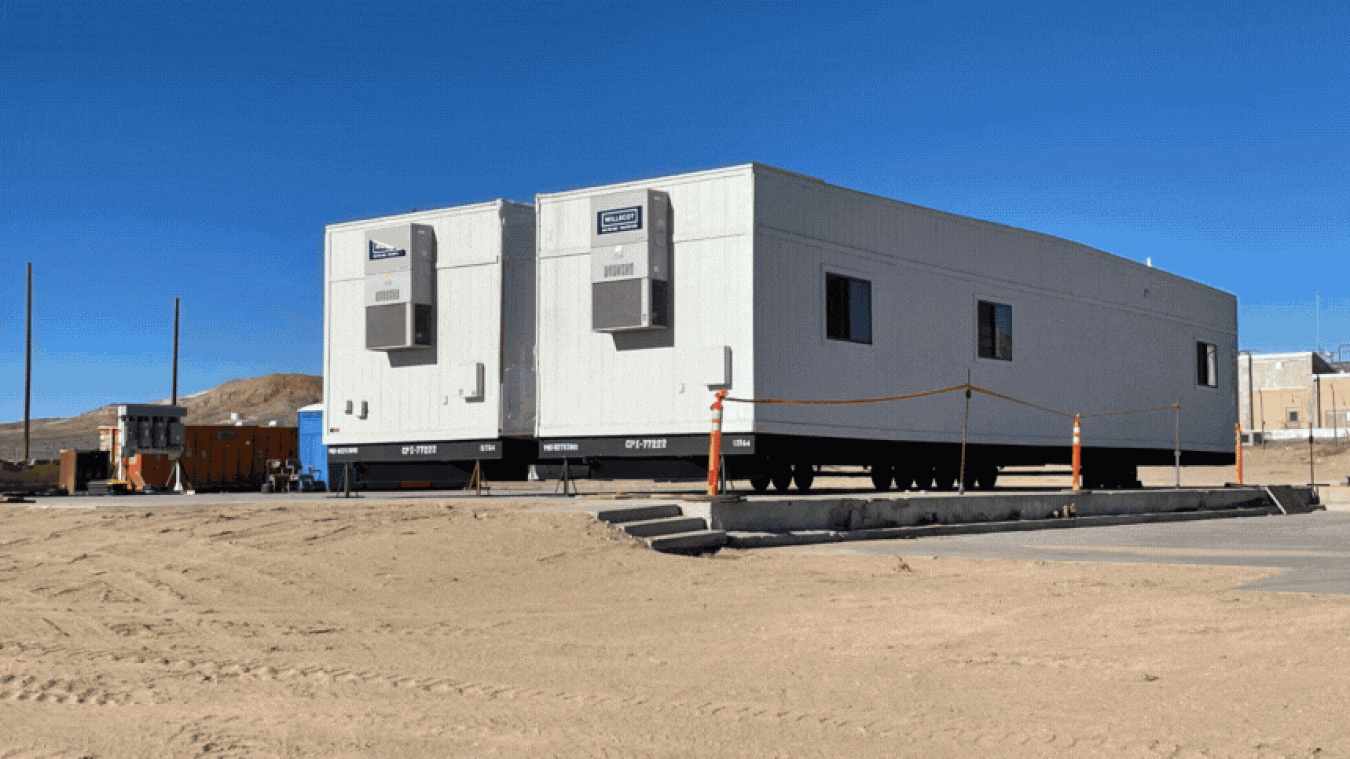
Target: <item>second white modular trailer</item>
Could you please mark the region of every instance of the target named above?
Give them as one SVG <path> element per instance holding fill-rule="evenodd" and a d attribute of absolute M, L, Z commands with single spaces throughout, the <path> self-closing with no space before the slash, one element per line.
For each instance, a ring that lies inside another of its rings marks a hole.
<path fill-rule="evenodd" d="M 1085 479 L 1092 487 L 1130 486 L 1139 464 L 1172 464 L 1178 433 L 1183 464 L 1231 464 L 1236 404 L 1236 299 L 1228 293 L 1064 239 L 868 195 L 760 164 L 537 196 L 537 362 L 539 455 L 545 459 L 684 462 L 705 466 L 714 390 L 745 399 L 858 399 L 923 392 L 967 382 L 1045 408 L 1086 415 L 1180 405 L 1180 409 L 1086 418 L 1083 425 Z M 815 465 L 871 465 L 878 486 L 950 487 L 958 475 L 965 397 L 956 393 L 859 406 L 726 403 L 723 448 L 732 478 L 749 478 L 756 487 L 809 487 Z M 992 485 L 999 466 L 1069 461 L 1072 419 L 978 393 L 970 401 L 967 473 L 973 485 Z"/>
<path fill-rule="evenodd" d="M 329 225 L 325 235 L 324 441 L 335 481 L 349 463 L 355 467 L 355 481 L 363 485 L 423 483 L 431 485 L 462 483 L 476 461 L 482 461 L 492 478 L 524 477 L 524 463 L 534 459 L 535 222 L 532 205 L 499 201 Z"/>

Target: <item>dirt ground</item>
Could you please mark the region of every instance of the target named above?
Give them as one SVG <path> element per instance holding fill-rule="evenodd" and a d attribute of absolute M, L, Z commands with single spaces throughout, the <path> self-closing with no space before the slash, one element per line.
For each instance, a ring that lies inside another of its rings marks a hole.
<path fill-rule="evenodd" d="M 511 496 L 364 499 L 233 505 L 71 508 L 0 504 L 0 757 L 364 757 L 457 756 L 556 757 L 1350 756 L 1350 597 L 1235 591 L 1269 569 L 792 554 L 773 551 L 727 551 L 701 558 L 657 554 L 552 498 Z M 1296 464 L 1293 452 L 1254 464 L 1257 476 Z"/>

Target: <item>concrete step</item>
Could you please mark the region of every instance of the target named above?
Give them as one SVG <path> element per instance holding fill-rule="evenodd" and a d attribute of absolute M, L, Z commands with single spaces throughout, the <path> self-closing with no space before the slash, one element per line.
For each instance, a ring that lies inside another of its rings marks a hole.
<path fill-rule="evenodd" d="M 623 530 L 634 537 L 649 537 L 702 530 L 708 527 L 703 517 L 671 517 L 620 523 Z"/>
<path fill-rule="evenodd" d="M 647 538 L 646 541 L 652 549 L 665 552 L 708 550 L 719 548 L 725 544 L 727 540 L 726 532 L 722 530 L 706 530 L 706 529 Z"/>
<path fill-rule="evenodd" d="M 609 523 L 618 524 L 682 516 L 683 512 L 680 506 L 676 504 L 661 504 L 613 508 L 599 511 L 595 514 L 599 520 Z"/>

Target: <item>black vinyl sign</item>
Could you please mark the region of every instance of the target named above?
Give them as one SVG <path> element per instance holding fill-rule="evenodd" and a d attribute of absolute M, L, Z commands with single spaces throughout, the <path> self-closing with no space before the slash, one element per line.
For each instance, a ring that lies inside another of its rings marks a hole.
<path fill-rule="evenodd" d="M 642 229 L 642 206 L 634 206 L 625 208 L 601 211 L 597 215 L 597 234 L 605 234 L 638 230 Z"/>

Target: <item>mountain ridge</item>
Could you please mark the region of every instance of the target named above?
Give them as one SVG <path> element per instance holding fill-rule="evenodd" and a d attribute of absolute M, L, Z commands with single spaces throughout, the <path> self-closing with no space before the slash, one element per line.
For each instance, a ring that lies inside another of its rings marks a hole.
<path fill-rule="evenodd" d="M 239 413 L 245 425 L 265 425 L 273 421 L 282 426 L 295 426 L 299 407 L 322 401 L 322 377 L 313 375 L 275 373 L 255 377 L 230 380 L 205 391 L 179 397 L 179 405 L 187 410 L 185 425 L 232 425 L 231 413 Z M 98 448 L 98 427 L 115 425 L 116 404 L 109 404 L 72 417 L 30 419 L 30 459 L 55 459 L 62 449 L 90 450 Z M 0 459 L 17 460 L 23 457 L 23 425 L 21 421 L 0 424 Z M 144 403 L 151 405 L 167 405 L 169 398 Z"/>

